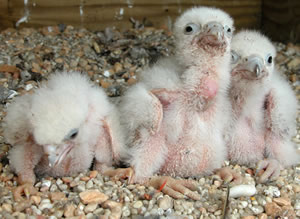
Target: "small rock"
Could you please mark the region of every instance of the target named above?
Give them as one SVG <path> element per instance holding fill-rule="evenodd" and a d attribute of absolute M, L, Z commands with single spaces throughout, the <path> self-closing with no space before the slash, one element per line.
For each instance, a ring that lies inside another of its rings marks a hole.
<path fill-rule="evenodd" d="M 173 201 L 169 196 L 165 195 L 165 196 L 157 201 L 159 208 L 163 208 L 161 209 L 166 210 L 173 207 Z"/>
<path fill-rule="evenodd" d="M 94 170 L 92 171 L 90 171 L 90 173 L 89 177 L 92 178 L 96 178 L 98 174 L 98 171 Z"/>
<path fill-rule="evenodd" d="M 89 189 L 91 189 L 93 186 L 94 185 L 92 180 L 89 180 L 86 184 L 86 188 Z"/>
<path fill-rule="evenodd" d="M 32 202 L 36 205 L 39 205 L 41 201 L 41 197 L 39 196 L 31 196 L 30 198 Z"/>
<path fill-rule="evenodd" d="M 93 49 L 94 48 L 97 54 L 99 54 L 101 51 L 99 46 L 96 41 L 95 43 L 94 41 L 93 45 Z"/>
<path fill-rule="evenodd" d="M 264 193 L 269 196 L 274 197 L 278 197 L 280 196 L 280 192 L 278 188 L 278 187 L 273 186 L 269 186 L 268 188 L 264 190 Z"/>
<path fill-rule="evenodd" d="M 289 76 L 289 80 L 293 83 L 297 81 L 297 75 L 296 74 L 292 74 Z"/>
<path fill-rule="evenodd" d="M 287 65 L 289 69 L 299 69 L 300 65 L 300 57 L 297 57 L 297 56 L 293 58 Z"/>
<path fill-rule="evenodd" d="M 53 207 L 53 203 L 52 205 L 49 199 L 45 199 L 43 200 L 42 200 L 38 208 L 39 208 L 39 210 L 43 211 L 45 209 L 51 209 Z"/>
<path fill-rule="evenodd" d="M 3 210 L 8 212 L 11 213 L 12 211 L 12 205 L 7 203 L 3 203 L 5 204 L 2 204 L 2 208 Z"/>
<path fill-rule="evenodd" d="M 137 209 L 142 207 L 143 205 L 142 201 L 137 201 L 133 204 L 133 208 L 136 208 Z"/>
<path fill-rule="evenodd" d="M 291 204 L 291 202 L 289 198 L 285 197 L 280 197 L 278 198 L 274 198 L 273 201 L 280 206 L 290 206 Z"/>
<path fill-rule="evenodd" d="M 15 73 L 20 73 L 20 69 L 15 66 L 8 65 L 4 64 L 6 65 L 0 65 L 0 72 L 4 72 Z"/>
<path fill-rule="evenodd" d="M 268 218 L 267 214 L 263 213 L 259 215 L 258 214 L 258 219 L 268 219 Z"/>
<path fill-rule="evenodd" d="M 93 212 L 97 207 L 98 205 L 98 203 L 92 203 L 88 204 L 84 209 L 84 212 L 87 213 Z"/>
<path fill-rule="evenodd" d="M 108 198 L 108 196 L 103 193 L 102 193 L 97 190 L 89 190 L 87 191 L 86 191 L 79 193 L 79 195 L 81 199 L 84 204 L 95 203 L 93 202 L 100 204 L 107 200 Z"/>
<path fill-rule="evenodd" d="M 111 86 L 111 83 L 103 79 L 99 81 L 101 82 L 100 83 L 101 87 L 103 87 L 105 89 Z"/>
<path fill-rule="evenodd" d="M 251 207 L 251 209 L 255 215 L 258 215 L 264 212 L 264 208 L 261 206 L 255 206 Z"/>
<path fill-rule="evenodd" d="M 50 198 L 53 203 L 55 201 L 66 200 L 66 197 L 64 193 L 62 192 L 54 192 L 50 194 Z"/>
<path fill-rule="evenodd" d="M 265 211 L 267 215 L 274 217 L 279 215 L 281 211 L 281 209 L 276 203 L 272 202 L 271 203 L 267 203 L 265 206 Z"/>
<path fill-rule="evenodd" d="M 48 189 L 51 185 L 51 181 L 49 180 L 43 180 L 42 183 L 42 187 L 48 187 Z"/>
<path fill-rule="evenodd" d="M 129 84 L 127 85 L 132 85 L 136 83 L 138 81 L 134 78 L 132 77 L 130 78 L 129 78 L 127 82 Z"/>
<path fill-rule="evenodd" d="M 75 210 L 76 209 L 74 205 L 73 204 L 69 204 L 65 206 L 64 211 L 64 216 L 66 217 L 70 217 L 74 216 Z"/>
<path fill-rule="evenodd" d="M 77 191 L 80 192 L 84 192 L 86 189 L 84 184 L 79 184 L 76 188 Z"/>
<path fill-rule="evenodd" d="M 254 216 L 246 216 L 242 217 L 242 219 L 256 219 L 256 217 Z"/>

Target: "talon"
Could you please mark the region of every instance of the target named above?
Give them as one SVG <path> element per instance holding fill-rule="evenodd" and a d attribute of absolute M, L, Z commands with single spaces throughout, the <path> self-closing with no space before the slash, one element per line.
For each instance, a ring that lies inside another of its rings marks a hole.
<path fill-rule="evenodd" d="M 228 167 L 224 167 L 224 168 L 219 169 L 216 174 L 216 175 L 220 176 L 220 177 L 224 182 L 224 184 L 228 184 L 232 182 L 235 184 L 240 184 L 242 181 L 242 176 L 238 173 L 232 169 Z"/>
<path fill-rule="evenodd" d="M 183 199 L 190 198 L 194 200 L 199 200 L 201 199 L 200 195 L 195 192 L 196 188 L 195 183 L 190 180 L 178 180 L 174 179 L 171 177 L 167 177 L 163 176 L 165 177 L 154 177 L 147 183 L 151 186 L 152 186 L 158 190 L 158 192 L 162 192 L 174 198 L 179 199 Z"/>
<path fill-rule="evenodd" d="M 34 188 L 32 183 L 26 183 L 24 184 L 19 186 L 14 189 L 13 194 L 15 201 L 20 202 L 18 201 L 23 201 L 22 194 L 24 194 L 27 199 L 31 196 L 29 195 L 35 195 L 37 192 L 38 191 Z"/>
<path fill-rule="evenodd" d="M 281 167 L 279 162 L 277 160 L 273 159 L 268 159 L 260 161 L 259 161 L 257 165 L 256 176 L 260 178 L 258 179 L 260 183 L 264 183 L 268 181 L 269 180 L 274 180 L 280 175 L 280 171 Z"/>

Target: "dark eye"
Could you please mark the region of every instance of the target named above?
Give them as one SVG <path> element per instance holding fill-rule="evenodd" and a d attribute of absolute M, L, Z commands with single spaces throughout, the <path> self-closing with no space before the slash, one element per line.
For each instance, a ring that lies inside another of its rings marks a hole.
<path fill-rule="evenodd" d="M 78 134 L 78 132 L 73 133 L 70 137 L 70 139 L 74 139 Z"/>
<path fill-rule="evenodd" d="M 191 26 L 187 26 L 185 29 L 185 33 L 186 31 L 188 33 L 193 31 L 193 28 Z"/>
<path fill-rule="evenodd" d="M 65 140 L 75 139 L 78 134 L 79 130 L 77 129 L 72 129 L 69 133 L 64 139 Z"/>
<path fill-rule="evenodd" d="M 267 61 L 269 64 L 272 64 L 273 60 L 272 56 L 268 56 Z"/>
<path fill-rule="evenodd" d="M 227 31 L 229 33 L 231 33 L 231 28 L 228 28 Z"/>
<path fill-rule="evenodd" d="M 187 24 L 184 29 L 184 33 L 187 35 L 190 35 L 198 31 L 199 30 L 199 26 L 193 23 L 189 23 L 191 24 Z"/>

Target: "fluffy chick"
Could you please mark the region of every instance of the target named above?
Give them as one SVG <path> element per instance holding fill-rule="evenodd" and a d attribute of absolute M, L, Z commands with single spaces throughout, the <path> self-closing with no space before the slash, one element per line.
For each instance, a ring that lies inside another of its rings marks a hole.
<path fill-rule="evenodd" d="M 250 165 L 259 162 L 258 167 L 258 171 L 265 169 L 259 180 L 264 183 L 268 178 L 276 178 L 280 172 L 280 164 L 285 165 L 295 164 L 299 159 L 293 144 L 291 143 L 290 139 L 295 129 L 295 122 L 297 106 L 297 101 L 293 92 L 286 81 L 282 78 L 275 68 L 274 63 L 276 52 L 275 48 L 267 38 L 258 32 L 245 30 L 240 32 L 233 37 L 232 46 L 232 84 L 230 90 L 230 95 L 233 111 L 233 115 L 229 130 L 228 139 L 229 159 L 240 164 Z M 267 160 L 262 159 L 267 158 Z"/>
<path fill-rule="evenodd" d="M 29 94 L 19 97 L 7 107 L 7 115 L 4 121 L 5 123 L 4 136 L 7 142 L 13 146 L 9 153 L 9 158 L 11 166 L 18 176 L 19 183 L 32 185 L 36 179 L 35 174 L 51 176 L 55 177 L 71 175 L 89 169 L 95 158 L 95 168 L 102 173 L 112 167 L 113 163 L 120 159 L 120 154 L 125 154 L 123 146 L 123 135 L 119 123 L 117 110 L 109 101 L 101 88 L 93 86 L 88 77 L 76 72 L 63 72 L 52 75 L 49 81 L 36 90 L 33 94 Z"/>
<path fill-rule="evenodd" d="M 142 81 L 126 93 L 121 104 L 121 110 L 124 115 L 124 123 L 128 133 L 128 143 L 132 148 L 132 156 L 130 163 L 134 169 L 135 176 L 133 181 L 139 182 L 143 181 L 155 173 L 186 177 L 212 172 L 217 168 L 221 167 L 226 155 L 225 146 L 222 136 L 223 127 L 227 113 L 226 109 L 230 109 L 226 93 L 230 80 L 230 45 L 233 29 L 233 21 L 228 14 L 218 9 L 205 7 L 189 9 L 175 22 L 174 31 L 176 39 L 176 53 L 174 57 L 166 58 L 142 74 Z M 183 191 L 183 188 L 174 188 L 178 191 Z"/>

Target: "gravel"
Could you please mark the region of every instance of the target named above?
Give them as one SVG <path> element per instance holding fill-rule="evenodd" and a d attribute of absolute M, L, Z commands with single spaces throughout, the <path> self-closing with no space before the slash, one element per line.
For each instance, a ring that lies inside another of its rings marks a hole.
<path fill-rule="evenodd" d="M 103 87 L 109 96 L 116 97 L 123 93 L 126 88 L 136 82 L 138 74 L 144 66 L 151 65 L 160 57 L 172 54 L 174 42 L 172 34 L 165 30 L 150 28 L 131 29 L 123 32 L 118 31 L 112 28 L 107 28 L 103 31 L 93 32 L 83 29 L 77 29 L 70 26 L 55 26 L 38 29 L 25 28 L 20 30 L 8 29 L 0 33 L 0 121 L 5 115 L 5 107 L 15 96 L 33 92 L 41 80 L 46 80 L 49 74 L 56 71 L 67 70 L 74 70 L 86 72 L 95 83 Z M 194 179 L 199 183 L 198 192 L 202 198 L 199 202 L 188 199 L 176 200 L 155 190 L 154 188 L 141 185 L 128 185 L 126 181 L 112 181 L 107 177 L 102 176 L 96 171 L 88 171 L 69 177 L 56 178 L 48 177 L 38 179 L 35 185 L 38 193 L 19 203 L 14 202 L 12 192 L 17 185 L 16 177 L 12 172 L 8 164 L 7 155 L 10 146 L 6 144 L 2 136 L 3 130 L 0 126 L 0 218 L 37 218 L 49 218 L 53 219 L 62 217 L 85 218 L 145 218 L 221 218 L 223 211 L 223 204 L 226 198 L 227 188 L 217 176 L 213 175 Z M 275 181 L 264 184 L 257 184 L 253 169 L 225 162 L 224 166 L 229 166 L 244 175 L 244 184 L 254 185 L 257 191 L 255 195 L 247 197 L 229 198 L 228 211 L 228 218 L 258 219 L 273 218 L 293 218 L 300 217 L 300 166 L 288 168 L 281 171 L 280 177 Z M 286 76 L 291 83 L 296 93 L 298 100 L 300 100 L 300 45 L 276 43 L 278 54 L 276 62 L 279 68 Z M 293 139 L 300 147 L 300 116 L 298 116 L 297 134 Z"/>

